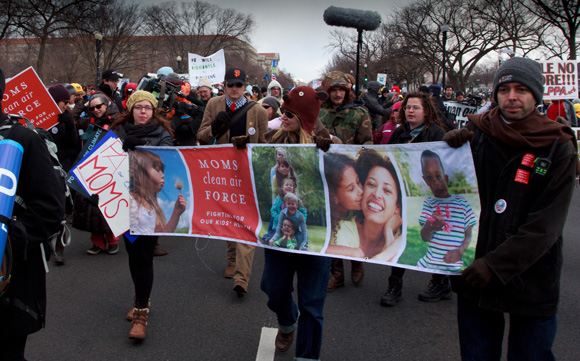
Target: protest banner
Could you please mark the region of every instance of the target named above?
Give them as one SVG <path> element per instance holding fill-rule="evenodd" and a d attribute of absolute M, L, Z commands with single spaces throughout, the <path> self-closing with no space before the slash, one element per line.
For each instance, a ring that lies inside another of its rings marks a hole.
<path fill-rule="evenodd" d="M 455 117 L 457 124 L 457 128 L 463 127 L 468 121 L 467 114 L 474 114 L 477 112 L 478 108 L 475 106 L 468 105 L 454 101 L 444 101 L 444 104 L 448 113 L 455 115 Z"/>
<path fill-rule="evenodd" d="M 4 139 L 0 141 L 0 215 L 6 219 L 11 219 L 14 203 L 23 153 L 23 147 L 18 143 L 12 140 Z M 6 245 L 8 234 L 7 223 L 6 225 L 3 220 L 0 224 L 0 265 L 2 265 L 3 257 Z M 0 277 L 1 282 L 3 277 Z"/>
<path fill-rule="evenodd" d="M 131 191 L 131 234 L 175 235 L 223 239 L 286 251 L 351 259 L 444 274 L 457 274 L 473 261 L 477 236 L 480 207 L 473 163 L 468 145 L 458 149 L 450 148 L 443 142 L 380 146 L 355 146 L 333 145 L 326 154 L 312 145 L 250 145 L 243 151 L 229 145 L 193 147 L 138 147 L 139 154 L 130 152 L 131 183 L 136 185 Z M 163 164 L 164 182 L 142 181 L 159 162 Z M 434 228 L 433 239 L 422 240 L 421 228 L 425 226 Z M 341 183 L 348 176 L 352 177 L 356 168 L 349 196 Z M 437 171 L 437 178 L 446 180 L 435 184 L 430 172 Z M 283 154 L 283 160 L 277 161 L 277 153 Z M 143 186 L 138 189 L 137 182 L 140 178 Z M 185 207 L 180 201 L 181 196 L 185 201 Z"/>
<path fill-rule="evenodd" d="M 2 102 L 3 110 L 5 114 L 13 114 L 22 116 L 30 120 L 35 127 L 40 127 L 45 129 L 49 129 L 58 123 L 58 114 L 60 114 L 60 110 L 48 91 L 32 67 L 30 67 L 6 81 L 6 89 L 3 95 Z M 24 121 L 20 122 L 24 125 Z"/>
<path fill-rule="evenodd" d="M 130 215 L 129 208 L 129 168 L 128 155 L 122 148 L 122 143 L 113 132 L 109 131 L 83 160 L 72 168 L 70 172 L 83 187 L 87 194 L 99 194 L 98 206 L 102 213 L 113 234 L 117 237 L 129 230 L 129 219 Z"/>
<path fill-rule="evenodd" d="M 201 78 L 205 78 L 209 80 L 211 84 L 217 84 L 223 82 L 225 75 L 225 58 L 223 49 L 222 49 L 207 57 L 203 57 L 199 55 L 191 53 L 188 54 L 188 64 L 189 82 L 192 84 L 197 84 Z"/>
<path fill-rule="evenodd" d="M 544 90 L 543 99 L 574 99 L 578 97 L 578 76 L 577 61 L 573 60 L 544 60 L 539 62 L 542 66 L 542 70 L 544 81 Z"/>

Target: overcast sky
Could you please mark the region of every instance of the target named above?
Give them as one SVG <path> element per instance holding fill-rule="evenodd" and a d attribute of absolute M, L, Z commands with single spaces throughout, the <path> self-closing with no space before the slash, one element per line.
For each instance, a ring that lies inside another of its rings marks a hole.
<path fill-rule="evenodd" d="M 224 8 L 232 8 L 246 14 L 252 14 L 257 25 L 252 34 L 251 45 L 260 53 L 280 53 L 280 68 L 291 73 L 293 77 L 302 79 L 307 82 L 318 77 L 332 56 L 325 47 L 329 42 L 330 30 L 335 29 L 348 29 L 328 26 L 323 19 L 323 13 L 331 5 L 339 7 L 363 10 L 372 10 L 378 12 L 384 22 L 385 16 L 396 8 L 397 4 L 402 4 L 404 0 L 363 0 L 359 1 L 347 0 L 213 0 L 203 0 Z"/>

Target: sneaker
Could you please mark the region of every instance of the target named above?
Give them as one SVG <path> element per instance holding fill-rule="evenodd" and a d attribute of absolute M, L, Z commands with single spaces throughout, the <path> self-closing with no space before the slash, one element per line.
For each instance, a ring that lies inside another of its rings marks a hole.
<path fill-rule="evenodd" d="M 393 276 L 389 276 L 389 285 L 386 293 L 382 296 L 380 301 L 381 305 L 389 307 L 396 305 L 399 300 L 401 299 L 402 295 L 402 278 L 397 277 Z"/>
<path fill-rule="evenodd" d="M 107 249 L 107 253 L 111 255 L 117 254 L 119 250 L 119 248 L 118 244 L 113 244 L 115 245 L 109 245 Z"/>
<path fill-rule="evenodd" d="M 98 254 L 102 251 L 103 251 L 102 249 L 95 245 L 94 244 L 91 248 L 86 251 L 88 255 L 94 255 Z"/>
<path fill-rule="evenodd" d="M 436 302 L 442 300 L 450 299 L 452 296 L 452 291 L 449 282 L 449 278 L 447 277 L 438 282 L 431 279 L 428 286 L 427 290 L 422 292 L 418 295 L 418 299 L 425 302 Z"/>

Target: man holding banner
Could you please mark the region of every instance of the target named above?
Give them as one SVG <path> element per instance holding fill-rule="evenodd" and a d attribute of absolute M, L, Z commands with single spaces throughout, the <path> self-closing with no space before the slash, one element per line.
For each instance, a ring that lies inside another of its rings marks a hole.
<path fill-rule="evenodd" d="M 23 239 L 11 234 L 14 262 L 11 274 L 11 280 L 6 289 L 6 293 L 0 296 L 0 360 L 24 360 L 25 345 L 28 335 L 38 331 L 44 326 L 46 307 L 46 280 L 45 275 L 46 256 L 50 254 L 48 243 L 49 237 L 57 232 L 63 218 L 65 209 L 65 199 L 63 185 L 53 167 L 47 147 L 39 135 L 17 123 L 15 119 L 9 119 L 0 109 L 0 135 L 21 145 L 24 150 L 16 192 L 16 197 L 20 200 L 14 207 L 13 215 L 27 229 Z M 0 68 L 0 99 L 4 96 L 5 84 L 4 74 Z M 6 175 L 4 168 L 1 174 Z M 2 192 L 7 188 L 1 187 Z"/>
<path fill-rule="evenodd" d="M 481 202 L 481 217 L 475 261 L 462 272 L 462 277 L 453 277 L 452 284 L 454 291 L 458 293 L 458 324 L 462 360 L 500 360 L 504 330 L 504 313 L 510 313 L 508 348 L 508 359 L 521 360 L 555 360 L 551 349 L 556 333 L 556 315 L 559 297 L 559 284 L 562 261 L 562 233 L 575 181 L 577 158 L 576 141 L 571 130 L 541 115 L 535 106 L 542 102 L 544 88 L 541 65 L 535 61 L 523 58 L 513 58 L 503 62 L 494 78 L 493 97 L 499 107 L 479 115 L 470 115 L 467 127 L 447 133 L 444 139 L 451 147 L 457 147 L 470 140 L 479 187 Z"/>
<path fill-rule="evenodd" d="M 250 101 L 243 94 L 246 78 L 245 71 L 237 67 L 227 69 L 224 81 L 225 95 L 212 98 L 207 104 L 202 123 L 198 132 L 197 138 L 203 144 L 224 144 L 231 143 L 234 137 L 244 137 L 246 143 L 265 143 L 264 135 L 267 131 L 267 112 L 262 106 L 256 106 L 256 102 Z M 255 247 L 251 245 L 227 241 L 227 267 L 224 274 L 225 278 L 234 278 L 234 290 L 240 297 L 246 293 L 252 269 L 252 265 Z"/>

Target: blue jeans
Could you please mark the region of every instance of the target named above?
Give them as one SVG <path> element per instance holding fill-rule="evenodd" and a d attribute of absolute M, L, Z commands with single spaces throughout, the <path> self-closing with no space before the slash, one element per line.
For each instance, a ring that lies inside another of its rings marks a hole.
<path fill-rule="evenodd" d="M 265 249 L 265 264 L 260 288 L 268 295 L 268 307 L 276 313 L 280 331 L 287 334 L 298 327 L 296 342 L 296 358 L 319 359 L 323 330 L 323 311 L 330 274 L 330 258 L 318 256 L 305 255 L 273 250 Z M 292 296 L 294 274 L 297 274 L 298 307 Z"/>
<path fill-rule="evenodd" d="M 490 311 L 478 307 L 462 296 L 458 296 L 458 327 L 462 361 L 485 361 L 500 360 L 501 356 L 505 322 L 503 312 Z M 508 361 L 515 361 L 546 361 L 555 360 L 551 349 L 555 338 L 557 325 L 556 316 L 535 316 L 521 315 L 510 313 L 510 323 L 508 341 Z"/>

